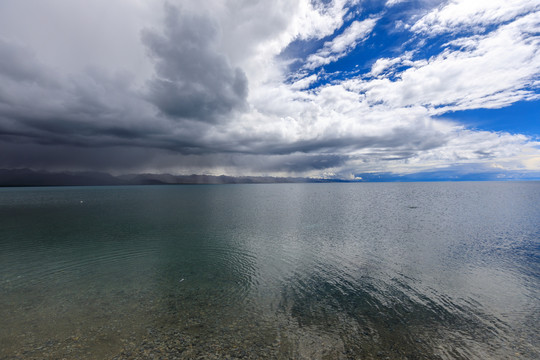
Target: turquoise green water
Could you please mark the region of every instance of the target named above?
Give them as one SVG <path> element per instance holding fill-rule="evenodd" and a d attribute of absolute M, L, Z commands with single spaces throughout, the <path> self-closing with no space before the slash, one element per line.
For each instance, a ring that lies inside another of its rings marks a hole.
<path fill-rule="evenodd" d="M 71 359 L 199 358 L 398 359 L 540 358 L 540 182 L 524 183 L 303 184 L 133 187 L 42 188 L 0 188 L 0 359 L 66 358 Z"/>

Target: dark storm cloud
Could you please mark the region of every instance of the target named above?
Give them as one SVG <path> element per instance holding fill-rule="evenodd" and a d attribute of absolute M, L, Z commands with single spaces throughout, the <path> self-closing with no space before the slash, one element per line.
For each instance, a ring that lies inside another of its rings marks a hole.
<path fill-rule="evenodd" d="M 203 173 L 209 168 L 222 166 L 241 169 L 245 173 L 250 174 L 279 172 L 294 173 L 300 173 L 304 171 L 321 170 L 338 166 L 345 164 L 349 157 L 345 155 L 294 154 L 265 156 L 227 153 L 199 154 L 184 155 L 178 158 L 178 152 L 155 148 L 146 148 L 126 145 L 118 146 L 85 147 L 62 144 L 41 144 L 33 142 L 0 142 L 0 168 L 18 168 L 22 166 L 34 169 L 65 170 L 84 170 L 118 172 L 155 172 L 157 168 L 162 172 L 177 172 L 180 167 L 187 173 Z"/>
<path fill-rule="evenodd" d="M 140 92 L 133 83 L 129 73 L 110 73 L 98 68 L 88 68 L 76 74 L 62 73 L 56 69 L 42 64 L 33 52 L 22 44 L 0 39 L 0 141 L 8 143 L 53 145 L 64 145 L 82 147 L 121 146 L 131 146 L 184 149 L 198 146 L 193 135 L 202 133 L 200 128 L 195 124 L 183 126 L 176 124 L 176 129 L 180 134 L 171 138 L 171 125 L 169 120 L 157 117 L 155 108 L 141 98 Z M 25 166 L 29 158 L 23 154 L 32 152 L 29 145 L 12 154 L 14 161 L 21 158 L 21 166 Z M 39 157 L 39 153 L 33 153 Z"/>
<path fill-rule="evenodd" d="M 125 79 L 96 71 L 90 71 L 74 76 L 63 77 L 36 62 L 29 71 L 24 67 L 17 67 L 16 57 L 12 56 L 13 62 L 4 61 L 0 66 L 0 80 L 3 84 L 0 88 L 0 128 L 4 140 L 7 135 L 34 139 L 38 142 L 63 143 L 98 146 L 104 142 L 114 138 L 122 139 L 135 138 L 144 133 L 151 134 L 155 128 L 145 123 L 142 114 L 151 112 L 133 96 Z M 9 71 L 10 76 L 3 75 Z M 21 71 L 11 71 L 15 68 Z"/>
<path fill-rule="evenodd" d="M 106 147 L 118 148 L 122 146 L 161 149 L 182 154 L 214 153 L 220 150 L 204 137 L 210 125 L 203 121 L 183 121 L 187 119 L 213 121 L 244 104 L 247 93 L 247 81 L 243 72 L 230 66 L 225 56 L 220 55 L 214 48 L 217 29 L 208 19 L 185 16 L 181 17 L 175 7 L 167 6 L 163 35 L 147 30 L 143 34 L 144 43 L 155 62 L 155 77 L 147 82 L 148 89 L 141 89 L 133 80 L 133 73 L 112 72 L 96 67 L 87 67 L 76 73 L 65 73 L 60 69 L 41 63 L 39 57 L 29 48 L 23 44 L 0 38 L 0 141 L 9 144 L 28 144 L 11 153 L 13 166 L 17 166 L 16 159 L 21 159 L 19 166 L 30 164 L 28 152 L 38 157 L 47 152 L 45 148 L 35 151 L 31 150 L 29 144 L 68 146 L 93 148 Z M 68 156 L 80 157 L 80 151 L 67 151 L 62 157 L 69 164 Z M 158 116 L 158 109 L 171 116 Z M 84 156 L 85 162 L 90 157 Z"/>
<path fill-rule="evenodd" d="M 252 137 L 239 140 L 237 148 L 250 149 L 245 153 L 256 154 L 282 155 L 298 153 L 311 154 L 323 154 L 348 153 L 363 149 L 376 149 L 381 158 L 397 157 L 404 158 L 405 154 L 412 157 L 418 152 L 437 148 L 445 145 L 449 140 L 449 136 L 432 128 L 420 127 L 416 128 L 397 128 L 383 135 L 364 136 L 360 135 L 338 136 L 327 135 L 312 139 L 299 140 L 287 143 L 277 138 L 268 137 L 264 138 Z"/>
<path fill-rule="evenodd" d="M 251 166 L 255 171 L 272 172 L 277 171 L 291 173 L 318 170 L 323 170 L 338 167 L 344 165 L 351 157 L 347 155 L 329 154 L 292 154 L 290 155 L 286 155 L 266 158 L 264 162 L 251 164 Z"/>
<path fill-rule="evenodd" d="M 0 141 L 0 168 L 19 168 L 24 167 L 39 170 L 77 170 L 104 171 L 113 173 L 146 172 L 177 172 L 180 167 L 187 172 L 200 173 L 211 167 L 233 162 L 230 155 L 224 154 L 188 154 L 188 150 L 180 157 L 178 151 L 167 150 L 155 147 L 140 146 L 136 143 L 132 145 L 128 143 L 121 145 L 104 145 L 97 147 L 74 146 L 70 144 L 39 143 L 34 141 L 22 141 L 20 140 L 15 142 Z"/>
<path fill-rule="evenodd" d="M 0 38 L 0 74 L 12 80 L 19 81 L 42 81 L 45 79 L 44 75 L 38 70 L 37 61 L 33 53 L 21 45 Z M 4 89 L 3 85 L 0 89 Z"/>
<path fill-rule="evenodd" d="M 218 28 L 207 18 L 191 15 L 182 15 L 178 9 L 171 5 L 166 5 L 166 15 L 163 34 L 150 30 L 145 30 L 142 35 L 142 41 L 147 46 L 149 54 L 155 63 L 155 77 L 148 82 L 148 99 L 153 103 L 164 113 L 172 117 L 191 119 L 212 122 L 217 118 L 245 105 L 247 93 L 247 78 L 241 69 L 232 67 L 227 58 L 216 50 L 217 42 Z"/>

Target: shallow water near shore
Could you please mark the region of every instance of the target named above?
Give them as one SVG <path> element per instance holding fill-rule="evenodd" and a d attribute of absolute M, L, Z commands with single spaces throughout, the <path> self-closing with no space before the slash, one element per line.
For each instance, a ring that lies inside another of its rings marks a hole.
<path fill-rule="evenodd" d="M 294 184 L 244 185 L 21 188 L 0 188 L 0 359 L 64 358 L 69 359 L 203 358 L 392 359 L 540 359 L 540 182 L 458 183 Z"/>

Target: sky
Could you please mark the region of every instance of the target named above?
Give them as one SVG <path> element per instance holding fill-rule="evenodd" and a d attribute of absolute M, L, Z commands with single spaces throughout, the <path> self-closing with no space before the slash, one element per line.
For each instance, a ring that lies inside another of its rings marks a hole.
<path fill-rule="evenodd" d="M 300 176 L 357 180 L 387 176 L 421 179 L 427 175 L 438 178 L 540 179 L 540 2 L 536 0 L 210 0 L 199 1 L 151 0 L 1 0 L 0 5 L 0 168 L 24 168 L 53 171 L 102 171 L 117 174 L 149 172 L 179 174 Z"/>

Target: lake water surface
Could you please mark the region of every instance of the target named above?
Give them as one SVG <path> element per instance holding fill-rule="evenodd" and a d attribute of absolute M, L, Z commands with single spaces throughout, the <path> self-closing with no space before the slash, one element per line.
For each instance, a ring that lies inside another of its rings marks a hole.
<path fill-rule="evenodd" d="M 0 359 L 148 359 L 234 358 L 325 359 L 539 359 L 540 351 L 540 182 L 486 182 L 478 183 L 404 183 L 306 184 L 24 188 L 0 189 Z"/>

